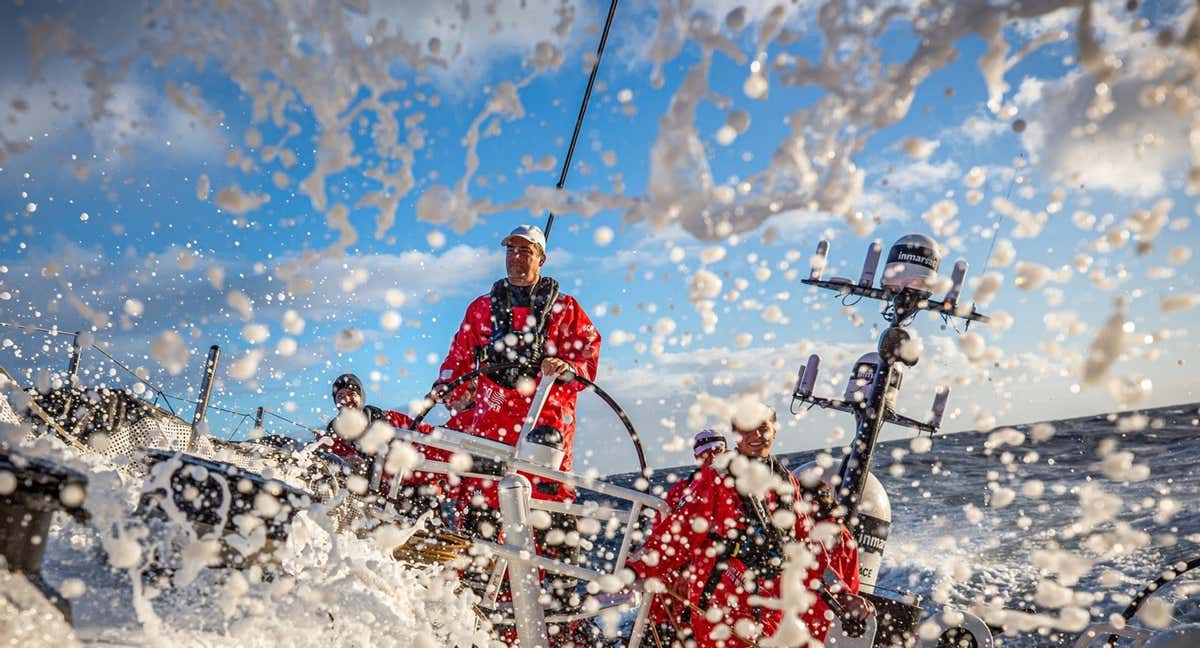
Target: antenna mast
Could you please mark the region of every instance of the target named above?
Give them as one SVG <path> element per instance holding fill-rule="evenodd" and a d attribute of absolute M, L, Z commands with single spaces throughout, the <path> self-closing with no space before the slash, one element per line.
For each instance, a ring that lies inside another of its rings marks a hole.
<path fill-rule="evenodd" d="M 590 98 L 617 6 L 619 0 L 611 0 L 610 6 L 598 46 L 595 60 L 592 66 L 582 101 L 577 116 L 572 135 L 556 187 L 559 191 L 564 187 Z M 543 231 L 548 242 L 555 217 L 554 213 L 550 211 Z"/>

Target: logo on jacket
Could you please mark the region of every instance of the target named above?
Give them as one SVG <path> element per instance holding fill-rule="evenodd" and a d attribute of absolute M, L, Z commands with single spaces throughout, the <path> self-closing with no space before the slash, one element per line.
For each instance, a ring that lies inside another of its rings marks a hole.
<path fill-rule="evenodd" d="M 506 399 L 505 395 L 502 390 L 492 388 L 488 387 L 488 393 L 485 397 L 485 401 L 490 409 L 493 411 L 499 411 L 504 406 Z"/>

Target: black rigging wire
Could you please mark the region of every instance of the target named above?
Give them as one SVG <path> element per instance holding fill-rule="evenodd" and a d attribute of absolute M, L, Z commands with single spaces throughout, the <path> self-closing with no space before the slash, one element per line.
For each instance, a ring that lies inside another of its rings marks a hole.
<path fill-rule="evenodd" d="M 148 380 L 144 380 L 134 372 L 100 347 L 92 343 L 91 347 L 99 352 L 119 367 L 148 386 L 157 394 L 163 395 L 165 403 L 172 414 L 178 416 L 171 405 L 168 397 L 170 396 L 160 388 L 156 386 Z"/>
<path fill-rule="evenodd" d="M 226 438 L 227 442 L 228 441 L 232 440 L 240 428 L 243 423 L 249 418 L 249 414 L 244 414 L 240 419 L 236 427 Z"/>
<path fill-rule="evenodd" d="M 11 322 L 0 322 L 0 326 L 8 327 L 26 331 L 46 333 L 52 335 L 74 335 L 74 333 L 59 329 L 49 329 L 42 327 L 24 325 Z"/>
<path fill-rule="evenodd" d="M 600 65 L 606 43 L 617 6 L 619 0 L 611 0 L 610 6 L 598 46 L 585 91 L 578 113 L 571 139 L 556 187 L 559 191 L 564 187 L 587 108 Z M 544 232 L 545 238 L 549 239 L 555 216 L 552 210 L 549 214 Z"/>
<path fill-rule="evenodd" d="M 990 243 L 981 272 L 986 271 L 990 263 L 991 258 L 996 242 L 998 232 L 1000 228 L 1000 224 L 998 221 L 992 229 L 992 234 Z M 1011 199 L 1011 194 L 1019 173 L 1018 170 L 1014 164 L 1013 175 L 1010 181 L 1010 185 L 1006 193 L 1005 200 L 1008 201 Z M 1023 154 L 1019 157 L 1023 158 Z"/>
<path fill-rule="evenodd" d="M 283 421 L 311 432 L 321 432 L 319 430 L 295 421 L 274 412 L 268 409 L 264 409 L 264 413 L 270 415 Z"/>

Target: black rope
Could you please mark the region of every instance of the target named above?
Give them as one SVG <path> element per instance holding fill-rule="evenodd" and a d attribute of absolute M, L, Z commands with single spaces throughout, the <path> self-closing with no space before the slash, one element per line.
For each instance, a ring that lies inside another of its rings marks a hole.
<path fill-rule="evenodd" d="M 208 409 L 216 410 L 222 412 L 230 414 L 245 416 L 250 416 L 250 414 L 245 412 L 238 411 L 224 408 L 216 405 L 210 404 L 208 407 Z"/>
<path fill-rule="evenodd" d="M 249 418 L 249 414 L 244 414 L 239 421 L 237 425 L 233 431 L 227 436 L 226 440 L 231 441 L 247 418 Z"/>
<path fill-rule="evenodd" d="M 173 415 L 178 416 L 171 404 L 169 399 L 174 399 L 192 405 L 198 405 L 200 401 L 187 399 L 176 395 L 170 394 L 146 380 L 143 380 L 101 348 L 93 344 L 92 347 L 99 351 L 118 366 L 134 377 L 148 385 L 156 393 L 156 400 L 159 395 L 163 396 L 164 402 Z M 243 417 L 238 423 L 238 427 L 253 414 L 226 408 L 210 403 L 207 408 L 214 410 Z M 312 432 L 315 428 L 302 424 L 277 414 L 264 408 L 264 412 L 302 429 Z M 233 437 L 232 433 L 229 438 Z"/>
<path fill-rule="evenodd" d="M 595 60 L 592 67 L 581 104 L 577 116 L 572 136 L 556 187 L 559 191 L 564 187 L 575 149 L 600 65 L 605 46 L 619 0 L 611 0 L 610 6 L 598 46 Z M 545 238 L 549 239 L 555 216 L 552 210 L 548 216 L 547 223 L 544 230 Z"/>
<path fill-rule="evenodd" d="M 53 335 L 75 335 L 75 333 L 59 329 L 49 329 L 42 327 L 23 325 L 10 322 L 0 322 L 0 326 L 10 327 L 26 331 L 47 333 Z"/>
<path fill-rule="evenodd" d="M 178 416 L 170 403 L 168 394 L 148 380 L 144 380 L 134 372 L 127 367 L 100 347 L 92 343 L 91 347 L 99 352 L 119 367 L 135 378 L 147 385 L 157 394 L 164 395 L 164 402 L 173 415 Z"/>
<path fill-rule="evenodd" d="M 310 432 L 320 433 L 320 430 L 300 423 L 278 414 L 271 410 L 264 408 L 264 413 L 274 417 Z"/>
<path fill-rule="evenodd" d="M 156 405 L 160 395 L 164 403 L 172 415 L 179 417 L 171 403 L 172 399 L 192 405 L 198 405 L 199 401 L 189 399 L 169 393 L 148 380 L 141 377 L 95 343 L 88 345 L 99 352 L 118 367 L 134 378 L 148 386 L 153 392 L 155 396 L 151 403 Z M 78 335 L 67 331 L 0 321 L 0 327 L 9 327 L 32 332 L 39 332 L 54 335 Z M 214 410 L 242 417 L 230 438 L 234 435 L 247 418 L 253 415 L 249 413 L 225 408 L 210 403 L 208 409 Z M 270 410 L 264 409 L 264 412 L 290 424 L 310 432 L 320 432 L 317 429 L 282 416 Z"/>

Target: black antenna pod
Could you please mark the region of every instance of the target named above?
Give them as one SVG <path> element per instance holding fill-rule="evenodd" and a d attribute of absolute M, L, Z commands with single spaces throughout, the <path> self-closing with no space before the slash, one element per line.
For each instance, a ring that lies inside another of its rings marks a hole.
<path fill-rule="evenodd" d="M 598 46 L 595 60 L 592 66 L 582 101 L 577 116 L 572 135 L 556 187 L 559 191 L 564 187 L 582 125 L 598 71 L 617 6 L 619 0 L 611 0 L 610 6 Z M 544 234 L 547 242 L 550 236 L 555 217 L 551 210 L 548 215 L 547 223 L 544 229 Z"/>

